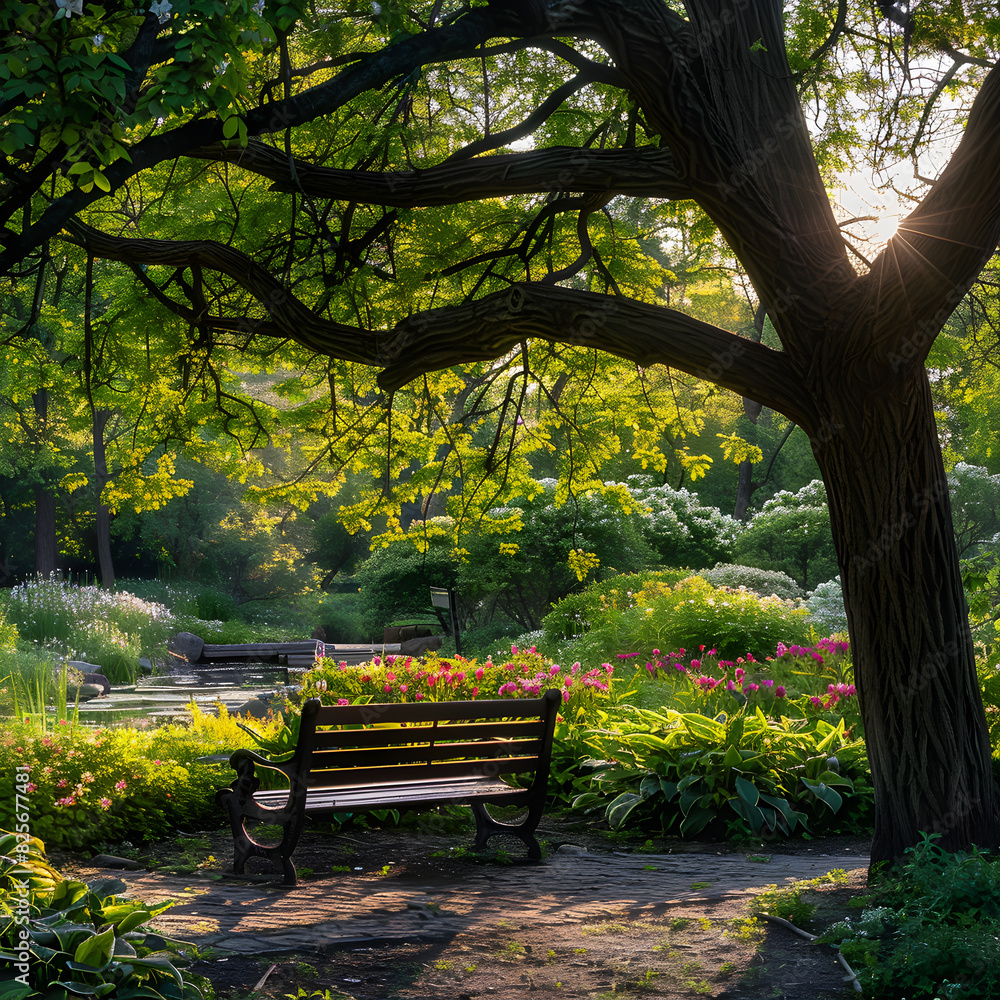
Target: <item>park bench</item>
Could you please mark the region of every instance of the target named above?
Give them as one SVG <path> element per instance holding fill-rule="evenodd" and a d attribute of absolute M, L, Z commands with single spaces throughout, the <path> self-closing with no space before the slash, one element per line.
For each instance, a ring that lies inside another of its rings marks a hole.
<path fill-rule="evenodd" d="M 476 820 L 475 849 L 481 849 L 497 834 L 514 835 L 526 845 L 528 858 L 539 861 L 542 854 L 534 833 L 544 810 L 554 727 L 562 696 L 554 689 L 537 699 L 524 699 L 327 706 L 312 698 L 303 705 L 297 745 L 292 758 L 279 764 L 245 748 L 235 751 L 228 761 L 238 774 L 229 788 L 219 790 L 216 798 L 229 814 L 234 838 L 234 872 L 240 875 L 251 856 L 267 857 L 281 866 L 286 884 L 295 885 L 296 876 L 291 857 L 307 818 L 382 809 L 398 810 L 456 803 L 470 805 Z M 256 841 L 246 827 L 248 819 L 281 827 L 281 842 L 271 846 Z M 502 821 L 489 815 L 486 804 L 522 807 L 523 817 L 519 822 Z M 278 790 L 260 790 L 259 768 L 284 775 L 289 787 Z M 502 775 L 529 776 L 525 787 L 514 787 L 503 780 Z"/>

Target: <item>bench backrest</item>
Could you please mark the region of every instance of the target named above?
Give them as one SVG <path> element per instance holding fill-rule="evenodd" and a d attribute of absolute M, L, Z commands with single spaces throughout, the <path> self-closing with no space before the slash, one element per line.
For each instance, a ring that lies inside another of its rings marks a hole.
<path fill-rule="evenodd" d="M 310 787 L 377 784 L 383 782 L 498 776 L 502 774 L 539 774 L 547 778 L 555 720 L 562 698 L 558 690 L 550 690 L 538 699 L 521 699 L 338 706 L 322 706 L 315 698 L 304 703 L 296 757 L 299 776 Z"/>

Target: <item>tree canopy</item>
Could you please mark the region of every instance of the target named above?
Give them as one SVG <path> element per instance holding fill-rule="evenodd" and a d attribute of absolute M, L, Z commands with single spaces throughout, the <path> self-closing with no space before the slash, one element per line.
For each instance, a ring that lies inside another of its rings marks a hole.
<path fill-rule="evenodd" d="M 926 361 L 936 337 L 995 250 L 1000 236 L 1000 21 L 981 3 L 779 3 L 774 0 L 502 0 L 417 6 L 156 0 L 149 9 L 59 0 L 5 3 L 0 64 L 2 272 L 32 301 L 20 337 L 37 321 L 58 257 L 108 262 L 186 330 L 192 353 L 266 356 L 267 337 L 295 345 L 297 372 L 284 387 L 303 404 L 315 462 L 328 459 L 338 475 L 378 453 L 386 467 L 381 495 L 427 508 L 459 482 L 481 512 L 495 506 L 495 474 L 529 489 L 517 445 L 565 434 L 563 491 L 592 486 L 618 447 L 634 449 L 662 474 L 673 460 L 694 475 L 706 465 L 683 441 L 700 420 L 705 390 L 658 365 L 739 394 L 752 422 L 766 405 L 805 430 L 827 491 L 876 790 L 875 860 L 896 858 L 925 831 L 940 831 L 946 846 L 997 845 L 1000 822 Z M 831 195 L 839 172 L 865 165 L 913 206 L 885 247 L 866 247 Z M 718 275 L 743 274 L 759 322 L 736 321 Z M 754 446 L 724 433 L 724 452 L 737 463 L 762 457 Z M 360 525 L 364 506 L 344 513 Z"/>

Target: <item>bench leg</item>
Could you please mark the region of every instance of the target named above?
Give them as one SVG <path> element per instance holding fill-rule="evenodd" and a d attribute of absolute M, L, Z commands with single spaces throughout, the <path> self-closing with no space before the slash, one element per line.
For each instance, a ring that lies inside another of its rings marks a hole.
<path fill-rule="evenodd" d="M 233 873 L 239 875 L 244 874 L 246 862 L 252 857 L 264 857 L 281 865 L 284 885 L 294 886 L 297 882 L 296 870 L 291 860 L 291 854 L 297 842 L 302 823 L 291 823 L 283 824 L 282 839 L 279 845 L 272 846 L 260 844 L 254 840 L 246 830 L 245 825 L 246 818 L 243 812 L 239 795 L 233 789 L 222 789 L 217 794 L 217 800 L 226 810 L 229 816 L 234 842 L 234 856 Z"/>
<path fill-rule="evenodd" d="M 490 816 L 483 802 L 472 802 L 471 807 L 476 820 L 477 829 L 474 845 L 474 850 L 484 850 L 491 837 L 500 834 L 504 834 L 516 837 L 526 845 L 528 858 L 537 861 L 542 859 L 541 847 L 534 835 L 534 831 L 541 817 L 541 813 L 529 806 L 527 817 L 520 823 L 510 824 L 499 821 Z"/>

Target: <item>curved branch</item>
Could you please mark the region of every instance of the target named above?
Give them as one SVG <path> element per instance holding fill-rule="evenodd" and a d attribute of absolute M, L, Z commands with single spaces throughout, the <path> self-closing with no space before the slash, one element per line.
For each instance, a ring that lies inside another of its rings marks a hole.
<path fill-rule="evenodd" d="M 380 361 L 386 366 L 378 381 L 383 388 L 391 391 L 427 371 L 500 357 L 524 339 L 533 338 L 599 349 L 633 361 L 642 366 L 664 364 L 712 382 L 782 412 L 795 421 L 809 420 L 808 399 L 793 390 L 798 383 L 788 359 L 781 353 L 668 308 L 600 294 L 541 284 L 519 284 L 469 304 L 419 313 L 400 322 L 381 346 Z"/>
<path fill-rule="evenodd" d="M 114 237 L 74 221 L 70 227 L 72 236 L 68 238 L 93 256 L 138 265 L 164 265 L 178 267 L 197 265 L 228 275 L 263 305 L 280 335 L 293 340 L 311 350 L 344 360 L 373 365 L 380 364 L 376 337 L 368 331 L 324 319 L 284 288 L 278 280 L 239 250 L 213 241 L 168 241 Z M 261 331 L 261 326 L 248 319 L 245 332 Z"/>
<path fill-rule="evenodd" d="M 467 162 L 451 161 L 423 169 L 385 173 L 320 167 L 298 160 L 294 162 L 295 182 L 287 156 L 279 149 L 252 139 L 245 149 L 216 145 L 190 151 L 188 157 L 228 162 L 275 181 L 272 191 L 303 191 L 310 196 L 348 199 L 358 202 L 406 208 L 453 204 L 481 198 L 520 194 L 574 191 L 672 199 L 691 198 L 691 189 L 678 178 L 670 151 L 650 146 L 607 150 L 563 146 L 477 158 Z"/>
<path fill-rule="evenodd" d="M 526 137 L 549 118 L 572 94 L 593 82 L 592 75 L 586 71 L 582 71 L 556 89 L 532 112 L 519 124 L 482 138 L 456 151 L 444 162 L 449 163 L 471 158 L 480 153 L 491 151 Z"/>

